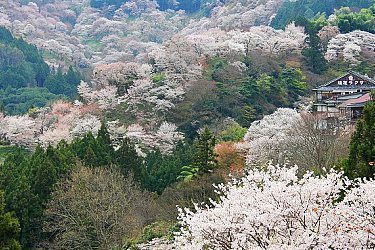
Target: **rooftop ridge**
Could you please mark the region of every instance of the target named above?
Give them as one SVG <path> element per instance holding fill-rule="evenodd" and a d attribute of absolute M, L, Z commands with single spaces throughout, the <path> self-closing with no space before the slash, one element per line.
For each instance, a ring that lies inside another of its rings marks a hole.
<path fill-rule="evenodd" d="M 355 75 L 358 77 L 359 77 L 369 82 L 374 84 L 375 86 L 375 80 L 371 78 L 368 76 L 364 75 L 352 70 L 349 70 L 348 72 L 332 80 L 327 83 L 320 86 L 317 88 L 322 87 L 326 87 L 338 80 L 350 74 Z"/>

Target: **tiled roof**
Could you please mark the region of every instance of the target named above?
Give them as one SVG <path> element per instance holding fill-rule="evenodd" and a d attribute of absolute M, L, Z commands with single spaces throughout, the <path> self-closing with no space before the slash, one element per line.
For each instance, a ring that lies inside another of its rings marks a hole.
<path fill-rule="evenodd" d="M 371 99 L 370 93 L 368 93 L 364 95 L 363 96 L 353 100 L 354 101 L 350 103 L 352 104 L 366 102 L 370 101 Z"/>
<path fill-rule="evenodd" d="M 352 99 L 347 100 L 339 105 L 338 106 L 339 108 L 352 107 L 354 106 L 352 105 L 359 105 L 357 104 L 363 105 L 361 104 L 366 103 L 371 100 L 370 92 L 358 98 Z M 362 107 L 361 105 L 360 107 Z"/>
<path fill-rule="evenodd" d="M 360 97 L 364 95 L 364 93 L 362 92 L 356 92 L 356 93 L 345 95 L 341 95 L 337 96 L 337 100 L 343 101 L 351 99 L 355 99 Z"/>

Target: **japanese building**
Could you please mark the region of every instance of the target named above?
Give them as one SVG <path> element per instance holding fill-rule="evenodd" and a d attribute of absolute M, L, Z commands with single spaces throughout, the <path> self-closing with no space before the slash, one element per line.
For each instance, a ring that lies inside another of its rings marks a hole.
<path fill-rule="evenodd" d="M 324 113 L 329 117 L 345 117 L 349 119 L 354 119 L 360 117 L 365 104 L 371 100 L 370 92 L 375 89 L 375 80 L 369 77 L 350 70 L 348 73 L 321 86 L 313 90 L 315 93 L 315 100 L 314 107 L 317 112 Z"/>

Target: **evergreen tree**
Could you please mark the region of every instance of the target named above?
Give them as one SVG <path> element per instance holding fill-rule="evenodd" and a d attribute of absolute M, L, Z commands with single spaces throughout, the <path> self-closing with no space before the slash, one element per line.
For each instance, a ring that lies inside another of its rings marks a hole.
<path fill-rule="evenodd" d="M 114 150 L 112 145 L 112 141 L 110 137 L 110 134 L 104 122 L 102 122 L 101 127 L 98 132 L 97 138 L 96 139 L 98 150 L 96 151 L 98 156 L 97 157 L 99 161 L 99 165 L 102 166 L 109 165 L 115 161 L 113 160 L 114 154 Z"/>
<path fill-rule="evenodd" d="M 199 168 L 199 171 L 205 173 L 210 172 L 217 167 L 216 155 L 214 151 L 214 148 L 216 144 L 216 140 L 215 136 L 211 133 L 207 126 L 204 129 L 198 137 L 197 141 L 196 142 L 196 153 L 194 159 L 193 165 Z"/>
<path fill-rule="evenodd" d="M 373 0 L 310 0 L 305 0 L 293 1 L 285 1 L 279 9 L 276 15 L 271 22 L 271 26 L 275 28 L 281 29 L 294 20 L 299 16 L 304 16 L 308 18 L 311 18 L 322 13 L 324 13 L 328 16 L 334 13 L 335 10 L 344 7 L 353 7 L 357 9 L 366 8 L 370 7 L 374 2 Z"/>
<path fill-rule="evenodd" d="M 309 35 L 306 39 L 307 47 L 302 50 L 302 54 L 305 58 L 306 63 L 310 68 L 313 73 L 321 74 L 328 69 L 326 58 L 324 58 L 323 49 L 320 38 L 319 39 L 318 33 L 325 24 L 325 20 L 323 15 L 321 17 L 315 20 L 309 20 L 304 17 L 298 18 L 295 24 L 305 27 L 305 32 Z"/>
<path fill-rule="evenodd" d="M 149 191 L 156 192 L 160 194 L 169 186 L 176 182 L 179 175 L 181 175 L 183 170 L 184 170 L 184 166 L 191 166 L 193 159 L 194 149 L 192 145 L 187 142 L 180 142 L 176 147 L 173 153 L 169 155 L 162 155 L 159 150 L 153 152 L 149 152 L 145 159 L 143 176 L 142 181 L 142 186 Z"/>
<path fill-rule="evenodd" d="M 18 220 L 12 216 L 12 214 L 8 212 L 5 212 L 5 207 L 4 192 L 0 191 L 0 249 L 4 249 L 15 250 L 21 249 L 21 247 L 17 239 L 18 235 L 20 231 L 20 226 Z"/>
<path fill-rule="evenodd" d="M 67 71 L 65 78 L 66 76 L 66 81 L 68 84 L 76 86 L 79 85 L 80 82 L 82 78 L 81 74 L 77 71 L 74 70 L 72 66 L 69 66 L 68 73 Z"/>
<path fill-rule="evenodd" d="M 107 148 L 111 148 L 112 150 L 110 134 L 104 122 L 103 123 L 102 121 L 101 126 L 98 132 L 97 139 L 99 144 Z"/>
<path fill-rule="evenodd" d="M 252 105 L 248 104 L 246 104 L 242 109 L 242 116 L 240 117 L 240 121 L 241 125 L 245 127 L 249 127 L 251 124 L 256 118 L 257 111 Z"/>
<path fill-rule="evenodd" d="M 370 163 L 375 161 L 375 102 L 371 101 L 370 103 L 366 105 L 363 111 L 363 117 L 358 122 L 356 126 L 356 130 L 352 137 L 350 145 L 350 151 L 349 156 L 345 164 L 344 169 L 346 175 L 350 178 L 365 177 L 369 178 L 373 178 L 375 173 L 375 165 Z"/>
<path fill-rule="evenodd" d="M 115 153 L 115 162 L 120 168 L 123 174 L 128 174 L 129 172 L 133 172 L 135 179 L 139 181 L 142 177 L 142 164 L 143 166 L 142 160 L 138 155 L 135 149 L 135 145 L 131 142 L 129 138 L 124 138 L 122 142 L 121 146 Z"/>

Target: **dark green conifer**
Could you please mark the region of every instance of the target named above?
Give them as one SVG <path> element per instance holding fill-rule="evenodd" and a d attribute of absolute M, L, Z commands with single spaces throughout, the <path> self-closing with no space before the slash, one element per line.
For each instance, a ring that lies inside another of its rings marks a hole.
<path fill-rule="evenodd" d="M 208 128 L 206 126 L 199 136 L 196 142 L 196 152 L 194 160 L 193 165 L 199 168 L 199 171 L 204 173 L 211 172 L 217 167 L 216 155 L 214 151 L 214 148 L 216 144 L 216 138 Z"/>
<path fill-rule="evenodd" d="M 4 192 L 0 191 L 0 249 L 4 249 L 15 250 L 21 249 L 21 247 L 17 239 L 20 231 L 20 227 L 19 222 L 16 218 L 14 218 L 12 214 L 8 212 L 5 212 L 5 207 Z"/>
<path fill-rule="evenodd" d="M 352 137 L 350 145 L 350 151 L 348 159 L 345 164 L 344 170 L 346 175 L 350 178 L 355 178 L 362 177 L 373 178 L 375 173 L 375 165 L 373 164 L 375 160 L 375 102 L 373 101 L 366 105 L 363 111 L 363 116 L 361 120 L 359 120 L 356 126 L 356 130 Z"/>

